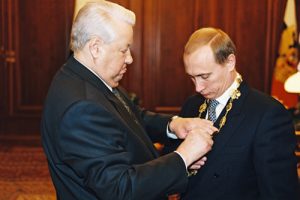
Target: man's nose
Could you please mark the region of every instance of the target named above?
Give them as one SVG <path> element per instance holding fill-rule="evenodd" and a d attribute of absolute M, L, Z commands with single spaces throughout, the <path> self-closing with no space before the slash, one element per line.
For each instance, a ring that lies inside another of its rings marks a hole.
<path fill-rule="evenodd" d="M 201 92 L 204 88 L 204 85 L 202 81 L 196 80 L 195 83 L 195 88 L 196 92 L 201 93 Z"/>
<path fill-rule="evenodd" d="M 129 49 L 126 53 L 125 62 L 127 64 L 131 64 L 133 61 L 132 54 L 131 56 L 131 52 Z"/>

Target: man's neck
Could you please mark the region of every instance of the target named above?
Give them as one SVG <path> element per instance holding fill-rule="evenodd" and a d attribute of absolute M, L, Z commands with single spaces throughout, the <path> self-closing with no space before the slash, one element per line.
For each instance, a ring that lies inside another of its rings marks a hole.
<path fill-rule="evenodd" d="M 90 71 L 102 81 L 107 88 L 111 91 L 112 91 L 112 87 L 109 86 L 95 71 L 90 67 L 88 67 L 92 65 L 85 64 L 89 62 L 83 62 L 87 59 L 84 59 L 84 55 L 83 57 L 82 54 L 75 54 L 74 52 L 74 59 L 75 59 Z"/>

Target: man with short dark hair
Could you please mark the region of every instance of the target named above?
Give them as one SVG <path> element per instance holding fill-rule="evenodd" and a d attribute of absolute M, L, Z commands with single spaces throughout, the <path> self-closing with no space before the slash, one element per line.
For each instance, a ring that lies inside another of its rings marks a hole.
<path fill-rule="evenodd" d="M 282 104 L 271 97 L 248 86 L 236 69 L 235 45 L 226 33 L 219 29 L 213 28 L 201 28 L 193 33 L 185 46 L 184 57 L 185 70 L 194 83 L 197 94 L 188 98 L 182 108 L 180 116 L 185 117 L 197 117 L 210 119 L 219 130 L 213 137 L 214 141 L 214 147 L 207 155 L 207 163 L 195 175 L 190 177 L 188 189 L 182 196 L 184 200 L 276 200 L 295 200 L 299 199 L 297 192 L 298 187 L 295 151 L 296 143 L 292 118 Z"/>

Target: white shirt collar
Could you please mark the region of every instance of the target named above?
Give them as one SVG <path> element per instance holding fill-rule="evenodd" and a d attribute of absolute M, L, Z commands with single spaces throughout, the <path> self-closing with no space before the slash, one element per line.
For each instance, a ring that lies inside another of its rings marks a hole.
<path fill-rule="evenodd" d="M 239 84 L 237 80 L 237 77 L 240 77 L 240 73 L 239 75 L 238 72 L 235 80 L 230 86 L 221 96 L 216 99 L 219 103 L 216 108 L 216 116 L 219 117 L 219 115 L 220 115 L 222 111 L 225 107 L 232 94 L 233 91 L 239 87 Z M 206 120 L 207 118 L 207 112 L 206 114 Z"/>
<path fill-rule="evenodd" d="M 226 105 L 234 90 L 236 90 L 239 86 L 239 84 L 236 78 L 235 80 L 230 86 L 221 96 L 216 99 L 220 104 L 225 106 Z M 238 73 L 236 77 L 240 76 Z"/>

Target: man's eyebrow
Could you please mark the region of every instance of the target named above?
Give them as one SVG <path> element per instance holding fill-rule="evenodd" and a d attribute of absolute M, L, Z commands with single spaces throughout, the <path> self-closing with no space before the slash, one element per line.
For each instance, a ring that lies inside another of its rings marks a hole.
<path fill-rule="evenodd" d="M 211 74 L 211 72 L 207 73 L 203 73 L 197 74 L 194 76 L 207 76 Z"/>

